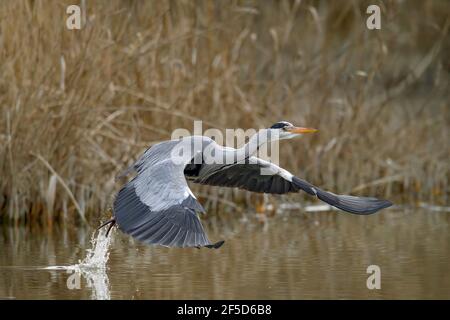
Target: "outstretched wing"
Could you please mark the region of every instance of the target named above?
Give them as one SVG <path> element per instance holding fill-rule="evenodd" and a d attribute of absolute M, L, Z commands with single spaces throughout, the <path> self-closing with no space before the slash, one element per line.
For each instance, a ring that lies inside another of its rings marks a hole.
<path fill-rule="evenodd" d="M 185 171 L 186 175 L 191 178 L 194 183 L 204 184 L 217 186 L 236 187 L 255 192 L 278 194 L 283 194 L 302 190 L 313 196 L 317 196 L 321 200 L 335 207 L 350 213 L 364 215 L 371 214 L 392 205 L 390 201 L 367 197 L 360 197 L 345 195 L 337 195 L 333 193 L 325 191 L 295 176 L 274 164 L 255 157 L 250 157 L 247 163 L 238 163 L 229 165 L 209 164 L 203 164 L 195 170 Z"/>
<path fill-rule="evenodd" d="M 114 216 L 118 226 L 122 231 L 147 244 L 157 244 L 172 247 L 192 247 L 213 246 L 208 239 L 198 216 L 196 212 L 204 212 L 203 208 L 189 189 L 183 173 L 184 165 L 171 162 L 169 153 L 173 146 L 173 142 L 166 142 L 154 146 L 146 152 L 142 158 L 135 164 L 134 168 L 138 174 L 120 190 L 114 202 Z"/>

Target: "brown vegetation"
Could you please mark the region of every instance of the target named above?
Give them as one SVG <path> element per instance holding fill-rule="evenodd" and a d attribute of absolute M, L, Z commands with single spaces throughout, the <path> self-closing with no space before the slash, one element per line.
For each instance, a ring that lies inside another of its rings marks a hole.
<path fill-rule="evenodd" d="M 0 2 L 0 221 L 62 220 L 71 223 L 79 219 L 98 218 L 110 204 L 115 190 L 114 176 L 152 143 L 170 138 L 171 131 L 180 127 L 190 129 L 195 118 L 215 128 L 235 128 L 266 127 L 281 119 L 320 129 L 320 134 L 297 141 L 283 142 L 282 165 L 303 178 L 336 192 L 375 195 L 406 203 L 421 201 L 443 204 L 449 203 L 449 78 L 449 3 L 445 1 L 374 1 L 382 7 L 382 30 L 369 31 L 365 26 L 367 1 L 87 1 L 86 23 L 81 30 L 68 30 L 65 25 L 67 1 L 15 1 Z M 195 190 L 204 197 L 208 205 L 235 199 L 245 193 L 231 190 L 201 187 Z"/>

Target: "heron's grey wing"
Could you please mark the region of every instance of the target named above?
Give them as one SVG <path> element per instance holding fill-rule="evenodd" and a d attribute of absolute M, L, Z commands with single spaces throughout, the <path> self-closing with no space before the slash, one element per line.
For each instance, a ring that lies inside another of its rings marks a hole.
<path fill-rule="evenodd" d="M 255 157 L 250 157 L 248 163 L 240 163 L 228 165 L 210 164 L 202 164 L 200 168 L 196 171 L 197 176 L 192 181 L 196 183 L 218 186 L 236 187 L 255 192 L 282 194 L 302 190 L 335 207 L 350 213 L 366 215 L 374 213 L 393 204 L 389 201 L 368 197 L 360 197 L 345 195 L 337 195 L 333 193 L 325 191 L 295 176 L 274 164 Z"/>
<path fill-rule="evenodd" d="M 296 185 L 279 175 L 275 174 L 262 175 L 261 172 L 262 167 L 256 164 L 249 164 L 239 163 L 229 165 L 207 164 L 197 165 L 198 175 L 194 177 L 190 177 L 188 176 L 194 173 L 193 169 L 185 172 L 190 180 L 195 183 L 210 185 L 214 186 L 235 187 L 254 192 L 277 194 L 284 194 L 290 192 L 296 192 L 300 189 Z"/>
<path fill-rule="evenodd" d="M 191 192 L 187 184 L 183 173 L 184 165 L 177 165 L 172 162 L 166 149 L 170 149 L 170 145 L 163 147 L 156 145 L 147 151 L 141 159 L 136 164 L 137 175 L 120 190 L 114 202 L 114 216 L 118 226 L 122 231 L 147 244 L 157 244 L 165 246 L 188 247 L 193 247 L 212 246 L 196 212 L 204 212 L 203 208 Z"/>
<path fill-rule="evenodd" d="M 195 208 L 197 204 L 195 199 L 189 197 L 177 204 L 172 205 L 165 209 L 153 210 L 140 199 L 132 183 L 128 183 L 119 192 L 114 204 L 114 215 L 118 226 L 122 231 L 147 244 L 157 244 L 170 247 L 174 246 L 179 247 L 195 247 L 211 245 L 198 217 Z"/>

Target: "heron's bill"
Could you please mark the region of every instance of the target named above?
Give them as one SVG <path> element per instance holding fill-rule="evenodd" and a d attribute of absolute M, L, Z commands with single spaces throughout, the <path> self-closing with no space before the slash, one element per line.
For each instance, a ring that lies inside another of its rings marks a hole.
<path fill-rule="evenodd" d="M 319 131 L 316 129 L 311 128 L 295 127 L 291 127 L 293 128 L 288 128 L 286 129 L 288 132 L 300 134 L 309 133 L 313 133 Z"/>

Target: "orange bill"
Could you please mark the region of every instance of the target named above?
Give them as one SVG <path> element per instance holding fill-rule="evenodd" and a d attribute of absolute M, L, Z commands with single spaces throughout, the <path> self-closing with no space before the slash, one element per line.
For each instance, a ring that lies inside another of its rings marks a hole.
<path fill-rule="evenodd" d="M 308 133 L 313 133 L 319 131 L 316 129 L 311 128 L 297 127 L 289 127 L 291 128 L 286 128 L 287 131 L 293 133 L 301 134 Z"/>

